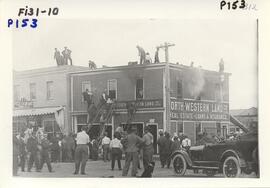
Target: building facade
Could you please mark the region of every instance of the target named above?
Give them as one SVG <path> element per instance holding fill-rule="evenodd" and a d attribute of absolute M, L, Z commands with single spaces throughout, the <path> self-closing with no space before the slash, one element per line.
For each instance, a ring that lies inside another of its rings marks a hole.
<path fill-rule="evenodd" d="M 43 127 L 45 132 L 50 136 L 59 133 L 67 134 L 70 130 L 71 124 L 69 113 L 70 109 L 70 80 L 69 73 L 71 72 L 89 69 L 86 67 L 71 66 L 67 65 L 63 66 L 45 68 L 23 71 L 15 71 L 13 75 L 13 95 L 14 99 L 13 110 L 13 133 L 17 134 L 24 131 L 29 126 L 33 126 L 34 128 Z"/>
<path fill-rule="evenodd" d="M 160 64 L 137 65 L 133 65 L 113 67 L 78 72 L 70 74 L 71 80 L 70 84 L 72 125 L 72 131 L 77 132 L 83 125 L 87 125 L 87 105 L 83 99 L 82 94 L 87 88 L 93 95 L 94 105 L 98 105 L 101 94 L 106 90 L 107 95 L 113 100 L 116 105 L 114 112 L 110 119 L 106 122 L 108 132 L 112 135 L 115 129 L 119 126 L 125 128 L 128 121 L 128 104 L 133 103 L 136 109 L 132 121 L 128 123 L 137 127 L 138 134 L 142 136 L 144 127 L 149 126 L 154 137 L 155 150 L 157 150 L 156 140 L 159 130 L 168 131 L 171 135 L 182 133 L 186 134 L 191 140 L 194 145 L 199 132 L 207 132 L 211 134 L 226 136 L 229 123 L 229 75 L 231 74 L 204 70 L 199 68 L 184 66 L 183 65 L 159 63 Z"/>
<path fill-rule="evenodd" d="M 258 131 L 258 109 L 254 107 L 252 107 L 248 109 L 234 109 L 230 110 L 230 114 L 234 116 L 236 118 L 242 123 L 250 130 L 253 130 Z M 230 130 L 228 131 L 233 132 L 237 131 L 240 132 L 241 130 L 239 128 L 232 124 L 231 123 Z"/>

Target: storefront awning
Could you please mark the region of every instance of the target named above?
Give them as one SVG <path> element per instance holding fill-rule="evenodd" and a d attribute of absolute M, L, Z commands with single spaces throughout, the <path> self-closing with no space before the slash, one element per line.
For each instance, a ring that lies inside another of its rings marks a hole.
<path fill-rule="evenodd" d="M 39 108 L 23 109 L 18 109 L 13 111 L 13 117 L 27 116 L 44 115 L 49 114 L 53 114 L 58 111 L 64 108 L 62 107 L 49 107 L 45 108 Z"/>

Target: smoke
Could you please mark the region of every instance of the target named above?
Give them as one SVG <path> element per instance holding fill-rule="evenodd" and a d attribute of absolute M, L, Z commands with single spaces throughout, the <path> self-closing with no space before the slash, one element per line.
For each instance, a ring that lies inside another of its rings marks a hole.
<path fill-rule="evenodd" d="M 187 72 L 186 78 L 187 80 L 187 87 L 186 87 L 191 97 L 192 98 L 196 99 L 199 98 L 203 90 L 205 84 L 205 80 L 204 73 L 200 68 L 190 68 Z"/>
<path fill-rule="evenodd" d="M 125 78 L 129 78 L 128 79 L 132 85 L 136 84 L 136 80 L 140 78 L 143 78 L 144 74 L 144 69 L 140 67 L 135 67 L 131 69 L 122 70 L 124 71 L 122 72 L 125 76 Z"/>

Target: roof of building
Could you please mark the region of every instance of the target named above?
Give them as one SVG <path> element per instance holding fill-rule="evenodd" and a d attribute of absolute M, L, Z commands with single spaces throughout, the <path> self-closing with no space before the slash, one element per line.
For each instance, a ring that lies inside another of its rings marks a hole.
<path fill-rule="evenodd" d="M 41 68 L 28 70 L 18 71 L 14 70 L 14 76 L 21 76 L 38 75 L 44 73 L 48 74 L 49 73 L 53 73 L 51 74 L 58 73 L 67 73 L 74 72 L 78 71 L 89 70 L 89 67 L 78 66 L 68 65 L 64 65 L 60 66 L 57 66 Z"/>
<path fill-rule="evenodd" d="M 62 105 L 57 107 L 47 107 L 37 108 L 21 109 L 17 109 L 13 111 L 13 116 L 15 117 L 26 116 L 43 115 L 55 113 L 58 111 L 63 109 Z"/>
<path fill-rule="evenodd" d="M 96 72 L 94 73 L 100 72 L 111 71 L 129 69 L 136 68 L 140 68 L 145 69 L 150 68 L 148 69 L 159 67 L 165 67 L 166 63 L 163 62 L 163 63 L 142 64 L 143 65 L 139 64 L 123 65 L 119 66 L 105 67 L 94 69 L 90 69 L 79 71 L 73 73 L 71 74 L 89 73 Z M 208 73 L 215 74 L 219 74 L 217 75 L 221 74 L 217 71 L 208 70 L 197 67 L 192 67 L 181 64 L 177 64 L 169 63 L 170 68 L 175 68 L 180 70 L 183 69 L 199 69 Z M 231 73 L 224 72 L 225 75 L 231 75 Z"/>
<path fill-rule="evenodd" d="M 234 109 L 230 110 L 230 114 L 234 116 L 253 116 L 258 115 L 258 109 L 256 107 L 252 107 L 248 109 Z"/>

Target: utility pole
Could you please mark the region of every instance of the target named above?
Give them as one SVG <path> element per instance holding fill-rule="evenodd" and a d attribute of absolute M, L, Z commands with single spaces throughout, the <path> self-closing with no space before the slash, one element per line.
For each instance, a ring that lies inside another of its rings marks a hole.
<path fill-rule="evenodd" d="M 168 65 L 169 61 L 169 53 L 168 48 L 176 45 L 174 44 L 172 44 L 165 42 L 164 45 L 157 46 L 159 47 L 157 48 L 161 48 L 165 50 L 165 61 Z"/>
<path fill-rule="evenodd" d="M 164 99 L 163 103 L 165 108 L 164 119 L 165 127 L 165 131 L 170 132 L 170 79 L 169 62 L 169 50 L 168 52 L 169 47 L 175 46 L 175 44 L 172 44 L 165 42 L 164 45 L 157 46 L 159 47 L 157 48 L 161 48 L 165 50 L 165 67 L 163 79 L 164 89 L 163 99 Z"/>

